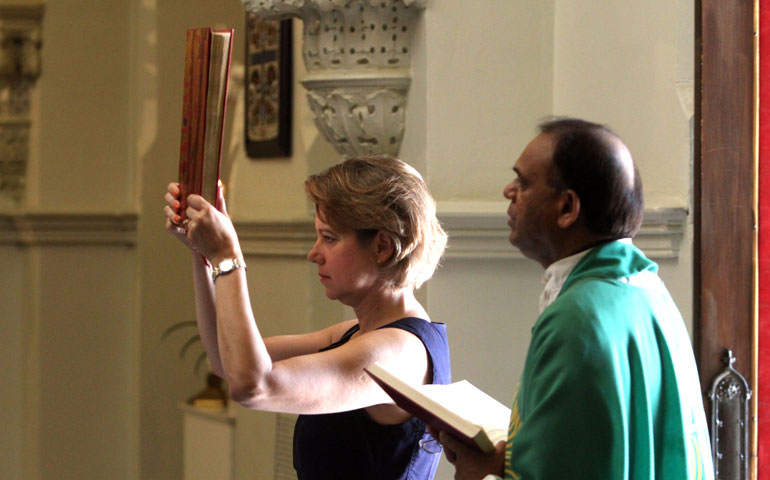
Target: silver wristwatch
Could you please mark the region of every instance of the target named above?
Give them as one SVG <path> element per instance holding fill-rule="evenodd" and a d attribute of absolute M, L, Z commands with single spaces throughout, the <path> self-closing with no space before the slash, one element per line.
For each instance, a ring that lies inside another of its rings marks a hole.
<path fill-rule="evenodd" d="M 223 260 L 216 265 L 213 266 L 212 275 L 212 280 L 215 281 L 219 276 L 227 274 L 232 272 L 240 268 L 246 269 L 246 264 L 242 261 L 237 258 L 232 258 Z"/>

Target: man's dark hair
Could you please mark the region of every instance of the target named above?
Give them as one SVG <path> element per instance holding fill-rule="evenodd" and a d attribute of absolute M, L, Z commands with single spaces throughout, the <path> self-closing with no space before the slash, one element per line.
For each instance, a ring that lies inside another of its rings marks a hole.
<path fill-rule="evenodd" d="M 570 189 L 575 191 L 581 202 L 581 215 L 588 230 L 605 238 L 617 239 L 635 236 L 641 225 L 644 205 L 641 178 L 635 165 L 633 165 L 633 182 L 629 182 L 627 166 L 621 157 L 624 147 L 619 137 L 605 126 L 579 119 L 561 117 L 546 120 L 539 125 L 540 132 L 552 136 L 554 142 L 553 153 L 553 168 L 550 182 L 556 188 L 562 190 Z"/>

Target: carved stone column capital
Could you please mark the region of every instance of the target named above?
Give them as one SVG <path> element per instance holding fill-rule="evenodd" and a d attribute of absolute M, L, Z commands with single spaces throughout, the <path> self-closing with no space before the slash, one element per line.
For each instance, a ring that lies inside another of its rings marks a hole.
<path fill-rule="evenodd" d="M 21 0 L 14 1 L 6 0 L 0 3 L 0 194 L 6 194 L 18 202 L 23 196 L 26 179 L 30 122 L 30 91 L 41 72 L 41 27 L 44 9 L 43 1 Z"/>
<path fill-rule="evenodd" d="M 308 100 L 318 128 L 340 153 L 347 156 L 367 154 L 398 154 L 405 127 L 406 98 L 410 81 L 411 34 L 415 20 L 425 7 L 425 0 L 242 0 L 246 9 L 266 18 L 280 18 L 295 16 L 303 19 L 303 58 L 308 74 L 301 82 L 308 92 Z"/>

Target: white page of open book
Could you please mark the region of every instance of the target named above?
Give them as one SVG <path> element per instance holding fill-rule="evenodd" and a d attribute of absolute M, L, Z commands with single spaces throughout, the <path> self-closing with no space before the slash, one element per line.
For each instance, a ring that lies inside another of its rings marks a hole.
<path fill-rule="evenodd" d="M 463 380 L 447 385 L 441 385 L 429 384 L 418 387 L 420 391 L 433 400 L 442 405 L 449 410 L 456 412 L 467 420 L 488 430 L 503 430 L 507 432 L 508 424 L 511 414 L 511 410 L 492 397 L 465 380 Z"/>

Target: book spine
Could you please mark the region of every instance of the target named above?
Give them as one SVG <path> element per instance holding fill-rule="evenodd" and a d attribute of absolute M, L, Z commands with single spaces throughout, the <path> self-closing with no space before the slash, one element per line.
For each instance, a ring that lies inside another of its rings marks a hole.
<path fill-rule="evenodd" d="M 190 157 L 191 151 L 190 144 L 192 113 L 191 105 L 192 99 L 193 53 L 193 49 L 195 42 L 195 34 L 194 30 L 188 30 L 186 34 L 186 41 L 185 64 L 183 84 L 180 153 L 178 180 L 180 191 L 181 214 L 182 218 L 186 217 L 185 211 L 187 206 L 186 198 L 189 193 L 189 181 Z"/>
<path fill-rule="evenodd" d="M 193 57 L 194 64 L 192 108 L 194 113 L 192 117 L 191 136 L 191 149 L 192 147 L 189 193 L 201 195 L 202 175 L 205 147 L 206 102 L 208 86 L 210 30 L 209 28 L 196 29 L 195 51 Z"/>

